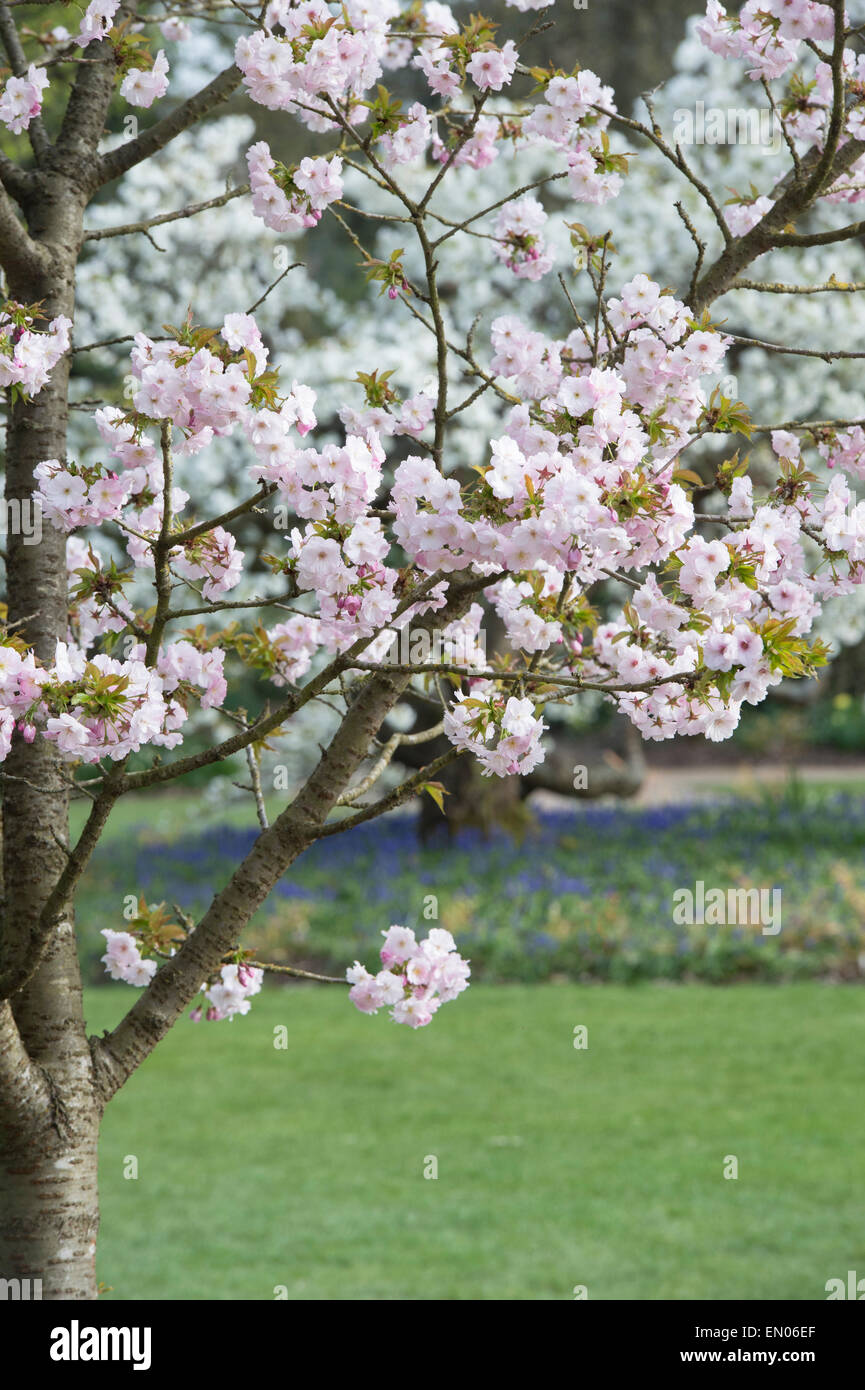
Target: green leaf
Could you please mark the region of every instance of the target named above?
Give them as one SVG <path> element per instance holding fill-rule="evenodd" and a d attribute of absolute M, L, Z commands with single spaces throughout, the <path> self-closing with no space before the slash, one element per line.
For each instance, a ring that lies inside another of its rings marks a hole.
<path fill-rule="evenodd" d="M 446 789 L 441 782 L 429 782 L 423 784 L 421 790 L 428 793 L 443 814 L 444 812 L 444 806 L 443 799 L 444 795 L 448 794 Z"/>

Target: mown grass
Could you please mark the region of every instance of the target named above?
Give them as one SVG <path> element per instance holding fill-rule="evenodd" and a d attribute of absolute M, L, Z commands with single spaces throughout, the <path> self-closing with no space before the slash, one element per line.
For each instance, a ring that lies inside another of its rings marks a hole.
<path fill-rule="evenodd" d="M 860 1159 L 865 1148 L 865 1008 L 860 990 L 813 981 L 784 986 L 610 985 L 475 986 L 418 1033 L 354 1012 L 340 987 L 265 989 L 248 1017 L 212 1025 L 180 1022 L 105 1113 L 101 1176 L 103 1212 L 98 1271 L 111 1299 L 272 1299 L 278 1285 L 293 1299 L 572 1299 L 574 1285 L 587 1285 L 590 1299 L 823 1299 L 827 1279 L 865 1268 Z M 88 990 L 88 1021 L 95 1032 L 111 1026 L 135 995 L 124 986 Z M 572 1032 L 579 1023 L 588 1027 L 588 1049 L 575 1051 Z M 723 1165 L 730 1154 L 738 1159 L 739 1177 L 725 1181 Z M 287 1050 L 274 1048 L 274 1028 L 287 1028 Z M 123 1178 L 129 1155 L 138 1158 L 138 1179 Z M 437 1180 L 422 1176 L 430 1155 L 438 1160 Z"/>

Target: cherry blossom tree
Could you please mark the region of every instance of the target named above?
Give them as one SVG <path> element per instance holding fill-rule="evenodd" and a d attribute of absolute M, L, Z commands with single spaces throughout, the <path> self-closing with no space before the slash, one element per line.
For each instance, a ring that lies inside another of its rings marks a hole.
<path fill-rule="evenodd" d="M 15 3 L 0 3 L 0 33 L 11 71 L 0 98 L 8 149 L 0 157 L 0 377 L 7 393 L 7 603 L 0 660 L 4 899 L 0 985 L 0 1273 L 41 1279 L 48 1298 L 95 1298 L 96 1158 L 100 1116 L 114 1094 L 185 1013 L 204 1025 L 247 1013 L 267 968 L 242 933 L 273 887 L 310 844 L 390 811 L 419 793 L 441 798 L 440 772 L 467 756 L 491 779 L 531 773 L 543 761 L 546 710 L 593 690 L 648 739 L 730 736 L 745 703 L 758 704 L 784 677 L 811 676 L 827 658 L 813 625 L 826 601 L 854 590 L 865 574 L 865 510 L 845 479 L 865 476 L 865 433 L 858 419 L 751 421 L 746 405 L 713 386 L 731 349 L 842 363 L 865 353 L 726 331 L 711 315 L 762 258 L 853 241 L 865 230 L 843 207 L 863 197 L 865 85 L 857 19 L 837 0 L 751 0 L 732 18 L 712 0 L 697 33 L 707 49 L 746 74 L 785 143 L 788 172 L 728 205 L 647 100 L 646 120 L 622 114 L 601 75 L 532 65 L 531 42 L 556 14 L 516 15 L 508 36 L 479 14 L 462 21 L 436 0 L 401 9 L 397 1 L 156 5 L 93 0 L 69 30 L 17 25 Z M 128 343 L 75 342 L 75 276 L 85 243 L 201 217 L 242 196 L 256 220 L 281 237 L 316 236 L 325 217 L 336 225 L 384 320 L 431 343 L 433 374 L 400 393 L 387 364 L 365 354 L 338 407 L 339 431 L 319 429 L 316 386 L 297 351 L 286 365 L 255 316 L 295 263 L 286 261 L 270 288 L 212 316 L 208 304 L 178 305 L 174 325 L 133 324 Z M 104 930 L 106 972 L 142 991 L 111 1034 L 86 1037 L 73 923 L 76 890 L 118 799 L 162 787 L 240 754 L 246 757 L 260 834 L 199 920 L 172 922 L 160 903 Z M 247 148 L 248 184 L 174 210 L 153 205 L 130 227 L 91 225 L 87 211 L 106 187 L 129 177 L 237 94 L 300 125 L 316 151 L 288 164 L 262 139 Z M 673 289 L 641 271 L 617 276 L 614 236 L 577 219 L 617 199 L 640 148 L 662 158 L 683 184 L 677 212 L 690 243 L 690 263 Z M 346 963 L 351 1004 L 420 1028 L 467 987 L 469 968 L 442 927 L 419 943 L 407 927 L 384 923 L 380 968 Z M 269 820 L 256 750 L 318 704 L 337 714 L 318 762 Z M 68 432 L 72 358 L 118 345 L 122 403 L 96 406 L 88 441 Z M 171 89 L 187 33 L 230 18 L 240 29 L 232 62 L 199 91 L 175 101 Z M 509 289 L 491 322 L 464 324 L 441 290 L 456 247 L 469 247 L 475 275 L 505 274 Z M 512 180 L 455 217 L 442 192 L 464 171 L 481 191 L 485 171 L 508 161 Z M 264 575 L 248 566 L 238 535 L 249 516 L 267 512 L 274 537 Z M 449 748 L 385 791 L 382 780 L 401 746 L 431 744 L 443 734 Z M 250 718 L 228 689 L 234 671 L 254 672 L 270 691 L 262 712 Z M 104 147 L 106 119 L 160 102 L 166 113 Z M 754 489 L 741 449 L 759 436 L 771 441 L 774 476 Z M 430 713 L 409 732 L 381 732 L 407 692 Z M 710 495 L 689 462 L 710 436 L 721 441 Z M 485 421 L 473 458 L 456 460 L 451 440 L 473 414 Z M 230 501 L 214 509 L 206 459 L 229 459 Z M 548 332 L 536 285 L 567 314 L 565 332 Z M 495 611 L 507 641 L 488 655 L 482 638 L 485 612 Z M 83 832 L 69 843 L 69 797 L 90 803 Z M 393 71 L 411 79 L 420 96 L 406 105 L 385 86 Z M 629 597 L 611 617 L 597 599 L 612 579 Z M 204 746 L 183 752 L 185 734 L 205 728 Z M 833 472 L 825 487 L 809 465 L 818 458 Z M 831 281 L 789 292 L 841 292 Z"/>

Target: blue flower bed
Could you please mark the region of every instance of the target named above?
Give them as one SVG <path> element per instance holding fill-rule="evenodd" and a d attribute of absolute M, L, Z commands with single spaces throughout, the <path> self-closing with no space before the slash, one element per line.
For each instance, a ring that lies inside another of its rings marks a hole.
<path fill-rule="evenodd" d="M 470 829 L 421 847 L 411 817 L 392 817 L 319 842 L 297 861 L 256 916 L 244 940 L 273 959 L 342 971 L 355 957 L 373 962 L 383 928 L 398 921 L 422 930 L 436 922 L 450 929 L 479 977 L 536 981 L 556 977 L 625 981 L 639 978 L 772 979 L 825 975 L 856 979 L 865 968 L 865 797 L 801 792 L 790 797 L 651 808 L 588 806 L 541 814 L 519 842 L 501 830 L 487 837 Z M 99 925 L 120 926 L 116 904 L 131 885 L 151 902 L 176 903 L 192 914 L 202 910 L 255 841 L 257 830 L 220 826 L 166 842 L 129 837 L 99 849 L 84 894 L 101 918 L 87 934 L 88 966 L 94 965 Z M 781 889 L 782 930 L 772 937 L 755 926 L 675 925 L 672 894 L 700 880 L 709 887 Z M 110 901 L 111 921 L 101 915 Z"/>

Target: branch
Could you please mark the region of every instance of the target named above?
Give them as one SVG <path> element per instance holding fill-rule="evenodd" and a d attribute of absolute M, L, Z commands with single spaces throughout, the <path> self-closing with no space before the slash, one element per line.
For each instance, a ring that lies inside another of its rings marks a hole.
<path fill-rule="evenodd" d="M 109 346 L 117 345 L 135 341 L 136 334 L 130 334 L 89 343 L 78 347 L 74 346 L 70 349 L 71 355 L 97 350 Z M 160 337 L 148 335 L 153 342 L 166 341 L 175 341 L 165 336 Z"/>
<path fill-rule="evenodd" d="M 765 434 L 780 430 L 792 431 L 796 430 L 809 431 L 816 431 L 848 429 L 858 426 L 865 426 L 865 418 L 852 419 L 817 420 L 813 421 L 789 421 L 765 426 L 751 425 L 752 434 Z"/>
<path fill-rule="evenodd" d="M 10 1140 L 20 1140 L 22 1133 L 27 1136 L 32 1146 L 34 1124 L 38 1129 L 50 1123 L 51 1099 L 46 1077 L 39 1067 L 30 1060 L 22 1041 L 9 1002 L 0 1002 L 0 1130 Z"/>
<path fill-rule="evenodd" d="M 800 233 L 790 232 L 778 233 L 774 240 L 773 245 L 780 249 L 787 247 L 807 247 L 832 244 L 841 241 L 853 239 L 865 234 L 865 222 L 859 221 L 838 229 L 813 233 Z"/>
<path fill-rule="evenodd" d="M 245 748 L 249 743 L 260 740 L 276 730 L 303 706 L 324 693 L 332 680 L 356 666 L 356 660 L 369 644 L 385 630 L 384 626 L 368 636 L 359 639 L 341 655 L 334 658 L 317 676 L 301 689 L 297 690 L 275 710 L 244 730 L 209 748 L 165 764 L 158 764 L 146 770 L 124 775 L 120 791 L 125 794 L 154 784 L 176 779 L 202 767 L 222 761 Z M 389 620 L 391 622 L 416 603 L 442 580 L 442 575 L 437 572 L 428 577 L 405 597 Z M 494 582 L 495 576 L 486 576 L 469 581 L 460 588 L 460 594 L 474 593 Z"/>
<path fill-rule="evenodd" d="M 322 838 L 347 831 L 362 823 L 378 817 L 386 812 L 396 808 L 408 799 L 438 772 L 462 755 L 467 750 L 451 748 L 371 805 L 360 810 L 353 815 L 325 826 L 318 838 Z"/>
<path fill-rule="evenodd" d="M 336 805 L 354 805 L 359 797 L 366 794 L 378 781 L 400 747 L 418 745 L 432 740 L 443 733 L 444 725 L 443 720 L 437 724 L 415 734 L 394 733 L 384 746 L 381 754 L 368 775 L 360 782 L 349 788 L 338 797 Z"/>
<path fill-rule="evenodd" d="M 734 334 L 723 335 L 734 343 L 743 346 L 760 348 L 770 352 L 786 355 L 797 355 L 817 358 L 827 363 L 836 360 L 858 359 L 865 358 L 865 351 L 829 350 L 801 347 L 792 347 Z"/>
<path fill-rule="evenodd" d="M 397 663 L 367 663 L 352 661 L 349 666 L 353 669 L 371 672 L 407 672 L 421 674 L 456 675 L 465 679 L 555 685 L 580 691 L 593 690 L 612 695 L 636 693 L 648 693 L 657 685 L 671 682 L 671 677 L 658 678 L 643 683 L 614 685 L 583 680 L 579 677 L 565 676 L 553 671 L 534 673 L 530 671 L 485 670 L 445 663 L 412 663 L 408 666 Z M 609 571 L 604 571 L 611 577 L 627 583 L 626 577 Z"/>
<path fill-rule="evenodd" d="M 247 600 L 223 600 L 183 609 L 171 609 L 167 615 L 167 620 L 176 620 L 192 616 L 215 613 L 224 610 L 241 610 L 253 608 L 265 609 L 270 608 L 279 608 L 294 612 L 299 610 L 290 609 L 280 598 L 258 596 Z M 296 594 L 290 594 L 283 597 L 296 597 Z"/>
<path fill-rule="evenodd" d="M 537 188 L 557 180 L 567 177 L 567 170 L 540 177 L 522 186 L 460 222 L 456 223 L 432 211 L 428 213 L 436 221 L 448 227 L 448 230 L 435 239 L 432 244 L 434 250 L 438 249 L 441 245 L 456 233 L 467 230 L 471 224 L 499 208 L 509 201 Z"/>
<path fill-rule="evenodd" d="M 267 830 L 269 826 L 268 818 L 261 785 L 260 768 L 257 756 L 251 744 L 248 744 L 245 751 L 250 777 L 252 791 L 255 801 L 258 819 L 262 829 Z"/>
<path fill-rule="evenodd" d="M 763 282 L 746 279 L 738 279 L 729 288 L 729 292 L 741 289 L 780 294 L 795 294 L 806 295 L 835 292 L 840 293 L 856 293 L 865 290 L 865 282 L 835 282 L 831 280 L 822 285 L 810 286 L 801 286 L 777 282 Z"/>
<path fill-rule="evenodd" d="M 64 173 L 77 173 L 84 185 L 92 192 L 99 186 L 94 183 L 94 174 L 98 167 L 98 147 L 105 128 L 105 121 L 114 92 L 116 64 L 113 46 L 105 40 L 88 45 L 88 49 L 94 56 L 80 69 L 68 101 L 53 155 L 54 164 L 60 163 Z"/>
<path fill-rule="evenodd" d="M 270 973 L 286 975 L 297 978 L 320 982 L 335 983 L 345 986 L 348 982 L 345 977 L 332 977 L 294 967 L 280 965 L 253 960 L 246 960 L 245 964 L 253 968 L 257 968 Z"/>
<path fill-rule="evenodd" d="M 647 108 L 652 124 L 650 129 L 645 123 L 619 114 L 597 105 L 592 108 L 608 117 L 614 123 L 639 134 L 650 141 L 684 176 L 698 192 L 711 212 L 725 242 L 725 246 L 730 244 L 732 236 L 721 209 L 710 189 L 700 177 L 696 175 L 685 159 L 680 144 L 674 150 L 664 138 L 655 118 L 652 104 L 648 95 L 644 94 L 642 99 Z"/>
<path fill-rule="evenodd" d="M 147 643 L 145 661 L 148 666 L 155 666 L 170 609 L 171 590 L 170 555 L 172 548 L 171 526 L 172 520 L 173 458 L 171 450 L 171 438 L 172 428 L 169 421 L 162 420 L 160 430 L 160 437 L 163 473 L 162 502 L 162 515 L 159 534 L 151 546 L 153 554 L 157 599 L 156 610 Z"/>
<path fill-rule="evenodd" d="M 271 282 L 260 296 L 245 312 L 251 316 L 267 299 L 271 293 L 293 269 L 304 267 L 305 263 L 301 262 L 296 262 L 290 264 Z"/>
<path fill-rule="evenodd" d="M 370 681 L 361 691 L 306 784 L 270 828 L 261 832 L 253 847 L 175 955 L 166 961 L 114 1031 L 92 1043 L 97 1085 L 105 1103 L 158 1044 L 200 990 L 201 982 L 213 976 L 228 952 L 235 949 L 242 930 L 290 865 L 318 836 L 328 814 L 364 756 L 369 743 L 406 686 L 409 677 L 383 676 Z"/>
<path fill-rule="evenodd" d="M 797 179 L 792 172 L 772 190 L 780 195 L 766 214 L 749 232 L 728 242 L 720 256 L 699 280 L 690 308 L 698 314 L 726 291 L 749 264 L 771 249 L 792 246 L 822 245 L 854 238 L 865 231 L 865 224 L 857 223 L 835 231 L 805 234 L 783 232 L 783 228 L 809 208 L 810 204 L 804 195 L 801 177 Z M 850 140 L 835 154 L 829 182 L 833 182 L 865 154 L 865 140 Z M 807 157 L 802 163 L 802 169 L 807 175 L 811 162 Z"/>
<path fill-rule="evenodd" d="M 84 234 L 84 241 L 95 241 L 147 231 L 154 227 L 194 216 L 201 212 L 224 205 L 233 199 L 249 192 L 249 184 L 244 184 L 206 201 L 191 205 L 176 211 L 159 215 L 141 222 L 125 224 L 107 228 L 87 230 Z"/>
<path fill-rule="evenodd" d="M 231 96 L 242 81 L 242 74 L 233 63 L 201 90 L 139 136 L 105 155 L 98 161 L 95 176 L 97 186 L 101 186 L 117 178 L 139 163 L 149 158 Z"/>
<path fill-rule="evenodd" d="M 677 201 L 674 206 L 696 248 L 697 254 L 690 282 L 688 296 L 689 302 L 694 293 L 704 261 L 706 250 L 706 244 L 699 235 L 694 224 L 681 201 Z"/>
<path fill-rule="evenodd" d="M 34 178 L 33 172 L 25 171 L 20 167 L 0 148 L 0 185 L 17 199 L 23 198 L 32 189 Z"/>
<path fill-rule="evenodd" d="M 294 799 L 262 834 L 176 954 L 165 962 L 113 1033 L 93 1042 L 93 1053 L 97 1087 L 106 1102 L 145 1059 L 200 990 L 202 980 L 210 978 L 229 951 L 235 949 L 242 930 L 295 859 L 323 833 L 326 820 L 363 761 L 383 723 L 408 686 L 411 676 L 409 671 L 397 673 L 378 672 L 357 686 L 355 697 L 318 764 Z M 421 625 L 446 624 L 463 617 L 478 586 L 490 582 L 487 576 L 455 582 L 444 609 L 426 615 Z"/>
<path fill-rule="evenodd" d="M 4 187 L 0 187 L 0 264 L 12 279 L 30 279 L 44 274 L 50 267 L 52 258 L 45 246 L 31 238 L 15 211 L 14 207 Z"/>
<path fill-rule="evenodd" d="M 804 187 L 803 196 L 806 206 L 818 197 L 832 179 L 831 170 L 843 129 L 846 113 L 844 71 L 845 34 L 844 13 L 844 0 L 830 0 L 834 16 L 833 52 L 831 61 L 833 96 L 830 118 L 823 149 L 820 154 L 813 172 Z"/>
<path fill-rule="evenodd" d="M 172 549 L 190 542 L 197 537 L 225 524 L 254 509 L 258 503 L 266 499 L 276 491 L 276 483 L 267 482 L 262 485 L 258 492 L 217 517 L 194 525 L 171 536 L 171 545 Z"/>

